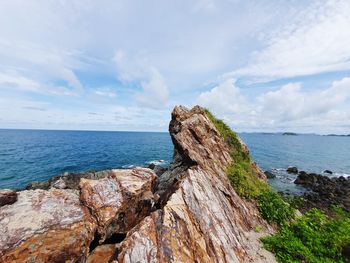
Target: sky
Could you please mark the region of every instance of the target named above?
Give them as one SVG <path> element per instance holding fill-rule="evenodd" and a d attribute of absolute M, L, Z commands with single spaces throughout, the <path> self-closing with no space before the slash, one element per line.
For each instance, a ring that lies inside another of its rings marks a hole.
<path fill-rule="evenodd" d="M 193 106 L 197 104 L 206 107 L 238 132 L 274 132 L 287 131 L 325 134 L 329 133 L 350 134 L 350 1 L 251 0 L 178 0 L 174 1 L 98 0 L 0 0 L 0 128 L 97 130 L 146 131 L 167 131 L 171 111 L 175 105 Z"/>

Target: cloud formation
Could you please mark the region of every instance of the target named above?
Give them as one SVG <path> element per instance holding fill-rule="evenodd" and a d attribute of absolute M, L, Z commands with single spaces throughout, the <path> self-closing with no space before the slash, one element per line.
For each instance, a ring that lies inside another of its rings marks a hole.
<path fill-rule="evenodd" d="M 274 79 L 307 75 L 346 70 L 350 70 L 350 1 L 335 0 L 316 2 L 309 7 L 301 11 L 291 20 L 269 34 L 264 41 L 267 46 L 261 50 L 254 53 L 251 60 L 248 65 L 240 69 L 234 71 L 229 75 L 238 76 L 250 76 L 255 77 L 259 80 Z"/>
<path fill-rule="evenodd" d="M 141 56 L 137 56 L 132 58 L 128 57 L 126 53 L 122 50 L 118 50 L 115 54 L 114 58 L 117 68 L 118 75 L 120 80 L 131 83 L 131 84 L 135 84 L 142 88 L 142 91 L 136 92 L 135 97 L 136 100 L 140 106 L 156 109 L 163 109 L 166 105 L 168 100 L 169 92 L 168 88 L 163 77 L 158 70 L 158 69 L 151 65 L 149 63 L 146 58 Z"/>
<path fill-rule="evenodd" d="M 214 109 L 218 115 L 245 130 L 260 129 L 280 129 L 277 127 L 307 127 L 320 132 L 329 127 L 340 132 L 347 132 L 349 115 L 347 79 L 350 75 L 350 5 L 348 0 L 316 1 L 290 1 L 190 0 L 168 1 L 156 0 L 151 3 L 129 0 L 114 1 L 110 0 L 40 1 L 2 0 L 0 7 L 0 127 L 46 127 L 107 129 L 166 130 L 169 113 L 175 104 L 191 105 L 200 103 Z M 34 107 L 47 109 L 35 112 Z"/>
<path fill-rule="evenodd" d="M 224 117 L 227 122 L 239 129 L 249 129 L 273 130 L 288 127 L 306 131 L 310 131 L 310 127 L 326 130 L 330 130 L 339 125 L 350 125 L 350 78 L 344 78 L 338 81 L 335 81 L 327 88 L 314 91 L 305 91 L 301 83 L 290 83 L 282 86 L 277 89 L 263 93 L 255 98 L 243 95 L 242 90 L 235 83 L 234 79 L 229 79 L 215 87 L 211 91 L 201 93 L 196 102 L 211 109 L 217 114 Z M 326 125 L 330 127 L 322 127 Z"/>

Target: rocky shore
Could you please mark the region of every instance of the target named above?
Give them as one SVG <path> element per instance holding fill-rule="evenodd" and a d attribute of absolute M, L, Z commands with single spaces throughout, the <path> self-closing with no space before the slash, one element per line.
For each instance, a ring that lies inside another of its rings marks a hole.
<path fill-rule="evenodd" d="M 256 203 L 240 197 L 232 187 L 224 170 L 232 161 L 231 150 L 202 108 L 197 106 L 191 110 L 178 106 L 173 110 L 169 130 L 174 146 L 173 162 L 168 170 L 154 170 L 146 168 L 122 169 L 76 174 L 69 174 L 52 178 L 48 182 L 32 183 L 23 191 L 0 190 L 0 262 L 168 262 L 275 262 L 274 256 L 263 248 L 260 238 L 273 233 L 275 229 L 262 219 Z M 266 181 L 266 177 L 253 161 L 250 168 L 255 171 L 256 180 Z M 247 147 L 242 144 L 241 148 L 249 154 Z"/>
<path fill-rule="evenodd" d="M 330 213 L 333 205 L 338 206 L 342 208 L 346 211 L 350 212 L 350 178 L 339 177 L 335 177 L 331 178 L 327 176 L 313 173 L 307 173 L 303 171 L 300 171 L 294 183 L 298 185 L 301 185 L 308 189 L 312 190 L 312 192 L 305 193 L 304 198 L 306 201 L 303 206 L 303 209 L 309 210 L 308 209 L 316 207 L 328 213 Z"/>

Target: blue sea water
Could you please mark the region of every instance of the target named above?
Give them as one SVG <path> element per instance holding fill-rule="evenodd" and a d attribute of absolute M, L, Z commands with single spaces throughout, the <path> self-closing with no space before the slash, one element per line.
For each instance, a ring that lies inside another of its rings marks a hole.
<path fill-rule="evenodd" d="M 79 172 L 91 170 L 100 170 L 114 168 L 123 168 L 135 166 L 145 166 L 154 161 L 163 160 L 162 164 L 169 164 L 172 158 L 173 150 L 172 142 L 168 133 L 128 132 L 73 131 L 16 130 L 0 130 L 0 188 L 22 188 L 32 181 L 43 181 L 53 176 L 68 172 Z M 284 172 L 288 166 L 295 166 L 306 171 L 319 173 L 326 169 L 331 170 L 337 174 L 334 175 L 350 174 L 350 137 L 334 137 L 310 135 L 286 136 L 278 134 L 254 134 L 242 133 L 241 137 L 247 144 L 256 162 L 265 170 L 273 170 L 278 176 L 277 180 L 272 180 L 272 185 L 279 187 L 292 182 L 292 178 Z"/>

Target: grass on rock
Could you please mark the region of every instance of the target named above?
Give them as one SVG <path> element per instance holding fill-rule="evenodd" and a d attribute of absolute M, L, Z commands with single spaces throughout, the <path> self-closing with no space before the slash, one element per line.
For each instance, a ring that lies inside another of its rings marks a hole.
<path fill-rule="evenodd" d="M 252 165 L 252 161 L 249 153 L 242 144 L 236 133 L 235 133 L 223 121 L 216 118 L 209 110 L 205 109 L 206 116 L 210 119 L 231 150 L 232 163 L 226 167 L 226 173 L 232 185 L 237 193 L 242 197 L 256 202 L 262 217 L 271 224 L 276 224 L 278 227 L 278 233 L 273 236 L 262 238 L 265 248 L 273 252 L 279 262 L 350 262 L 344 254 L 344 248 L 350 249 L 350 215 L 338 209 L 336 218 L 329 218 L 324 213 L 317 209 L 313 209 L 295 220 L 295 209 L 302 200 L 292 199 L 286 201 L 282 199 L 281 195 L 273 191 L 267 183 L 259 179 Z"/>

